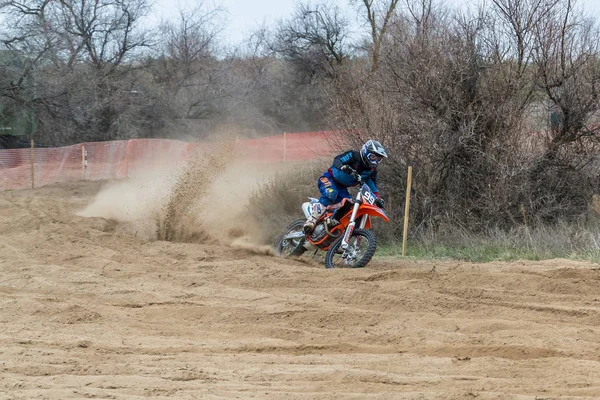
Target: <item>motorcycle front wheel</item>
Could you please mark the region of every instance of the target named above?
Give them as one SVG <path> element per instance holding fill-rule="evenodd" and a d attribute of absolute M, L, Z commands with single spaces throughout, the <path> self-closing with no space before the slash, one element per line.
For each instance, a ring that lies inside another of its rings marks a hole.
<path fill-rule="evenodd" d="M 306 250 L 304 246 L 306 238 L 303 231 L 305 220 L 300 219 L 291 223 L 277 239 L 275 243 L 275 254 L 280 257 L 287 258 L 291 256 L 301 256 Z"/>
<path fill-rule="evenodd" d="M 377 246 L 375 234 L 371 230 L 355 229 L 349 240 L 349 245 L 347 249 L 341 249 L 343 236 L 336 240 L 327 251 L 325 258 L 325 263 L 327 268 L 362 268 L 370 261 L 374 254 Z"/>

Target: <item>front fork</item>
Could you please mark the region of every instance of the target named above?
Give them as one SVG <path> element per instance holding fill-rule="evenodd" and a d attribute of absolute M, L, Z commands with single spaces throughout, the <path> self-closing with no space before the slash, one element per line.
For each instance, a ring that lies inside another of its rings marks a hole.
<path fill-rule="evenodd" d="M 346 250 L 349 246 L 349 240 L 352 235 L 353 232 L 355 227 L 355 223 L 353 220 L 347 227 L 342 240 L 341 249 Z"/>
<path fill-rule="evenodd" d="M 346 250 L 349 246 L 349 241 L 352 235 L 356 225 L 356 216 L 359 206 L 358 202 L 354 204 L 354 205 L 352 214 L 350 220 L 351 221 L 348 225 L 345 231 L 343 239 L 342 238 L 341 249 Z M 369 217 L 365 214 L 360 218 L 359 225 L 359 229 L 364 229 L 365 226 Z M 360 239 L 358 236 L 356 239 L 356 246 L 360 245 Z"/>

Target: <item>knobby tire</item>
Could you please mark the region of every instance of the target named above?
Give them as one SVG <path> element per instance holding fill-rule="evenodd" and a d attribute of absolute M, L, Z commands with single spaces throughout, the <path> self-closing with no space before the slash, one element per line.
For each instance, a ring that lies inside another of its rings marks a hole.
<path fill-rule="evenodd" d="M 285 241 L 284 237 L 288 234 L 294 231 L 302 231 L 305 221 L 306 220 L 300 219 L 292 222 L 275 241 L 275 251 L 276 255 L 283 258 L 287 258 L 291 256 L 301 256 L 306 250 L 302 245 L 296 248 L 293 254 L 289 253 L 287 254 L 283 254 L 282 251 L 284 249 Z M 302 242 L 306 239 L 299 239 L 299 242 Z"/>
<path fill-rule="evenodd" d="M 368 245 L 367 249 L 358 261 L 350 267 L 352 268 L 360 268 L 365 267 L 372 258 L 375 253 L 377 245 L 376 235 L 371 230 L 355 229 L 351 237 L 360 236 L 368 240 Z M 334 242 L 328 250 L 325 257 L 326 268 L 333 268 L 340 267 L 340 265 L 336 266 L 334 263 L 334 257 L 338 254 L 336 254 L 342 243 L 343 235 Z"/>

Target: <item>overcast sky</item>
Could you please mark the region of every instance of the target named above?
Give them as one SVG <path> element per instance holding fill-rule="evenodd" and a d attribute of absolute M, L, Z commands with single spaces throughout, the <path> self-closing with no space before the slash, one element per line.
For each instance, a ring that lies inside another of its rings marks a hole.
<path fill-rule="evenodd" d="M 249 32 L 253 31 L 264 22 L 271 23 L 282 18 L 286 18 L 291 15 L 299 0 L 204 0 L 204 4 L 212 4 L 219 5 L 228 11 L 228 23 L 224 32 L 225 37 L 232 43 L 239 43 Z M 199 1 L 187 0 L 155 0 L 154 12 L 158 17 L 169 18 L 177 15 L 178 4 L 199 4 Z M 586 10 L 600 18 L 600 0 L 578 0 L 578 3 L 584 6 Z M 332 1 L 347 12 L 349 18 L 356 19 L 356 12 L 350 9 L 347 0 Z M 476 0 L 445 0 L 447 4 L 460 6 L 479 1 Z"/>

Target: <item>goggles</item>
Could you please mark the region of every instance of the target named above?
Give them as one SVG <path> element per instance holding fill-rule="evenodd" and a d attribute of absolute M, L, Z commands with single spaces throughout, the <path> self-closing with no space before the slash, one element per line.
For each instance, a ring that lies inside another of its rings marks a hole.
<path fill-rule="evenodd" d="M 369 153 L 367 156 L 367 157 L 371 163 L 375 164 L 379 164 L 383 159 L 383 157 L 379 155 L 373 153 Z"/>

